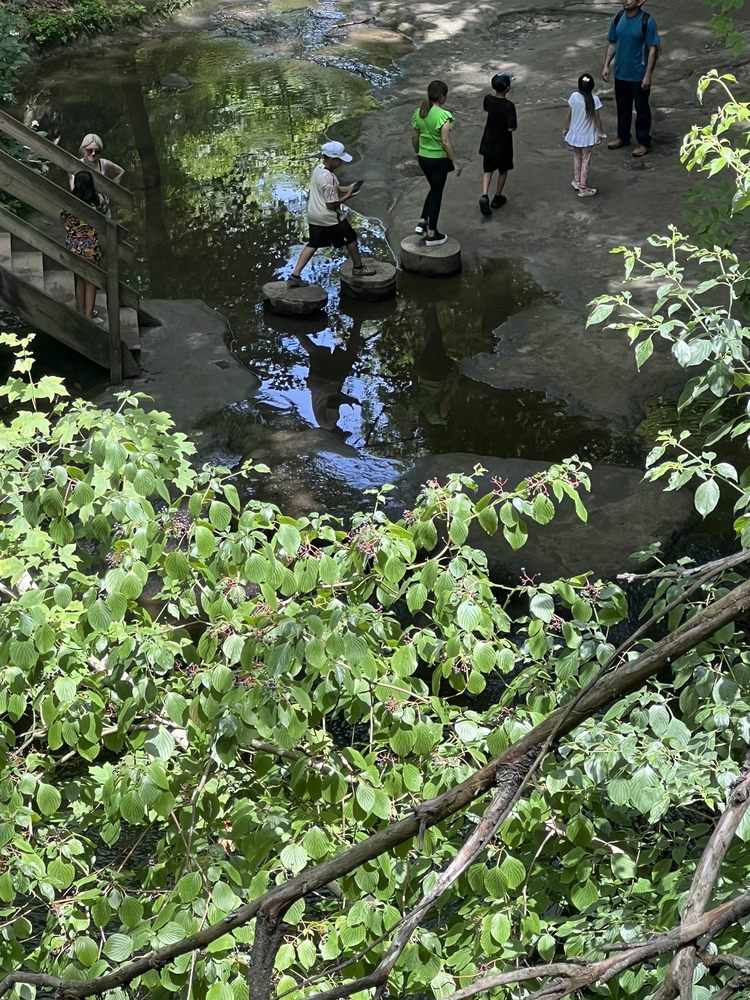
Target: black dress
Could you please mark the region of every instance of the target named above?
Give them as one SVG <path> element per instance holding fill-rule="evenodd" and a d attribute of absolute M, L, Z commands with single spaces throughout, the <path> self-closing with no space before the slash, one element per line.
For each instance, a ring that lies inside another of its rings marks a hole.
<path fill-rule="evenodd" d="M 512 130 L 517 129 L 516 106 L 506 98 L 500 98 L 486 94 L 483 105 L 487 119 L 479 150 L 484 159 L 484 172 L 490 172 L 497 170 L 502 173 L 513 169 L 513 139 Z"/>

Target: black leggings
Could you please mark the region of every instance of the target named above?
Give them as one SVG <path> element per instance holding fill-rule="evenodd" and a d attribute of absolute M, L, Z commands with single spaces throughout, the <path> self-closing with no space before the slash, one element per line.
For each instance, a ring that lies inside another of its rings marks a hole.
<path fill-rule="evenodd" d="M 452 167 L 452 162 L 448 157 L 434 158 L 418 156 L 418 162 L 430 186 L 422 211 L 422 218 L 426 220 L 429 230 L 436 230 L 441 206 L 443 192 L 448 174 Z"/>

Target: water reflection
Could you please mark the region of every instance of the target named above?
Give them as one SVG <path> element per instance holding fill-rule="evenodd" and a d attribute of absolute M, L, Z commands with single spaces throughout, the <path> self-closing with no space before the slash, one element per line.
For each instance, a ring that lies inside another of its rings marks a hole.
<path fill-rule="evenodd" d="M 344 428 L 339 426 L 341 405 L 360 406 L 360 399 L 342 391 L 343 384 L 351 372 L 362 346 L 360 324 L 355 324 L 344 344 L 331 347 L 314 342 L 309 335 L 298 333 L 296 337 L 308 356 L 308 371 L 306 383 L 310 393 L 312 414 L 318 427 L 346 435 Z"/>
<path fill-rule="evenodd" d="M 437 308 L 431 305 L 426 311 L 425 320 L 426 331 L 423 348 L 415 357 L 414 369 L 417 392 L 417 407 L 422 418 L 429 427 L 447 427 L 450 400 L 454 394 L 456 383 L 452 377 L 457 369 L 456 362 L 446 354 L 443 338 L 443 333 Z"/>

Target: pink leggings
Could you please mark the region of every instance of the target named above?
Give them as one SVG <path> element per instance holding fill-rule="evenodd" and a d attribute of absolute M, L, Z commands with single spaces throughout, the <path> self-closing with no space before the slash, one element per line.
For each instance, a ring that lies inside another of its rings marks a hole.
<path fill-rule="evenodd" d="M 582 188 L 587 188 L 588 173 L 593 146 L 586 147 L 573 147 L 573 181 Z"/>

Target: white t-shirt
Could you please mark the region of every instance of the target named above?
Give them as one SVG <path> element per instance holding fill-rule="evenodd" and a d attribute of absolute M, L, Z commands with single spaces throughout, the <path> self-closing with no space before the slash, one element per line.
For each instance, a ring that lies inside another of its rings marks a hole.
<path fill-rule="evenodd" d="M 311 174 L 308 202 L 308 221 L 310 225 L 327 226 L 337 225 L 339 217 L 337 212 L 328 208 L 327 203 L 337 203 L 340 199 L 338 182 L 333 172 L 321 165 L 317 165 Z"/>
<path fill-rule="evenodd" d="M 565 141 L 571 146 L 580 148 L 596 145 L 599 141 L 599 131 L 593 118 L 587 118 L 586 113 L 584 96 L 579 91 L 575 91 L 569 96 L 568 103 L 571 109 L 571 121 L 570 126 L 565 136 Z M 595 112 L 602 108 L 602 103 L 597 95 L 593 95 Z"/>

